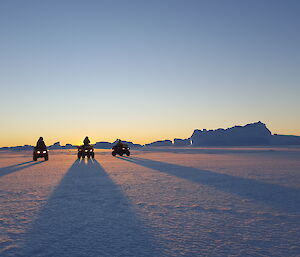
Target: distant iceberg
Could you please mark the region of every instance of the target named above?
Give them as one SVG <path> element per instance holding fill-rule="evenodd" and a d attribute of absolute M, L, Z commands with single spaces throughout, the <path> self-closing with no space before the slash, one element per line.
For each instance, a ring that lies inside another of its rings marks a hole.
<path fill-rule="evenodd" d="M 248 124 L 244 126 L 235 126 L 227 129 L 207 130 L 205 129 L 201 130 L 195 129 L 190 139 L 193 146 L 216 146 L 221 145 L 219 146 L 235 145 L 239 146 L 240 145 L 270 145 L 272 142 L 272 135 L 270 131 L 265 124 L 259 121 L 259 122 Z"/>

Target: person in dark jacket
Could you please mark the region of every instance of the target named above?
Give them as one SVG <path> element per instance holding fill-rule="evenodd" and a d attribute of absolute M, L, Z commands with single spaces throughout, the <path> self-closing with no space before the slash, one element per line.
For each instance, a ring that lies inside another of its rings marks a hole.
<path fill-rule="evenodd" d="M 115 146 L 116 147 L 121 147 L 122 148 L 124 146 L 121 140 L 119 138 Z"/>
<path fill-rule="evenodd" d="M 47 148 L 45 143 L 43 139 L 43 137 L 40 137 L 37 142 L 36 147 L 36 149 L 42 149 L 42 150 Z"/>
<path fill-rule="evenodd" d="M 88 137 L 87 135 L 83 141 L 85 147 L 88 146 L 89 146 L 90 142 L 89 138 Z"/>

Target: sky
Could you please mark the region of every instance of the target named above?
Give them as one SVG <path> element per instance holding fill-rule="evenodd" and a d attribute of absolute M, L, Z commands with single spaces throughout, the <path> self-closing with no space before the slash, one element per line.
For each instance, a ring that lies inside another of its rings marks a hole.
<path fill-rule="evenodd" d="M 93 143 L 100 141 L 113 141 L 117 138 L 143 144 L 158 140 L 190 137 L 194 129 L 211 129 L 224 128 L 260 121 L 264 122 L 273 133 L 300 135 L 300 75 L 300 1 L 286 0 L 279 1 L 273 0 L 206 0 L 150 0 L 105 0 L 91 1 L 40 0 L 32 1 L 1 0 L 0 5 L 0 106 L 1 113 L 0 146 L 35 144 L 39 136 L 43 136 L 47 145 L 56 142 L 78 144 L 88 135 Z"/>

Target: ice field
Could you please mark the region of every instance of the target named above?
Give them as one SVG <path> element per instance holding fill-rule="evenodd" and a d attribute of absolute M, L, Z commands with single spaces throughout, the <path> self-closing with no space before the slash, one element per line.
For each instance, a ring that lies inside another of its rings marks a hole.
<path fill-rule="evenodd" d="M 54 150 L 49 152 L 49 161 L 45 162 L 41 160 L 33 163 L 31 151 L 0 151 L 0 256 L 50 256 L 70 257 L 99 256 L 125 257 L 195 256 L 300 256 L 300 148 L 165 148 L 133 150 L 131 157 L 112 157 L 110 150 L 96 150 L 95 160 L 77 160 L 76 150 Z"/>

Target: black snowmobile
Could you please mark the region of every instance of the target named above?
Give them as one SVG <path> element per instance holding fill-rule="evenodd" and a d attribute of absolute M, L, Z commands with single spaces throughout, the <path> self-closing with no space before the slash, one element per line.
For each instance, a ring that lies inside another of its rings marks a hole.
<path fill-rule="evenodd" d="M 86 146 L 82 145 L 77 147 L 78 148 L 78 152 L 77 155 L 78 159 L 87 157 L 90 158 L 90 157 L 94 158 L 95 155 L 93 146 L 92 145 L 88 145 Z"/>
<path fill-rule="evenodd" d="M 113 147 L 112 148 L 113 152 L 112 150 L 112 156 L 116 156 L 116 154 L 120 154 L 118 155 L 123 156 L 125 153 L 128 156 L 130 156 L 130 152 L 129 149 L 130 149 L 127 144 L 123 144 L 123 146 L 120 146 L 116 145 Z"/>
<path fill-rule="evenodd" d="M 33 161 L 37 161 L 38 158 L 44 158 L 45 161 L 48 161 L 49 157 L 48 156 L 48 150 L 45 148 L 40 148 L 34 147 L 33 154 Z"/>

